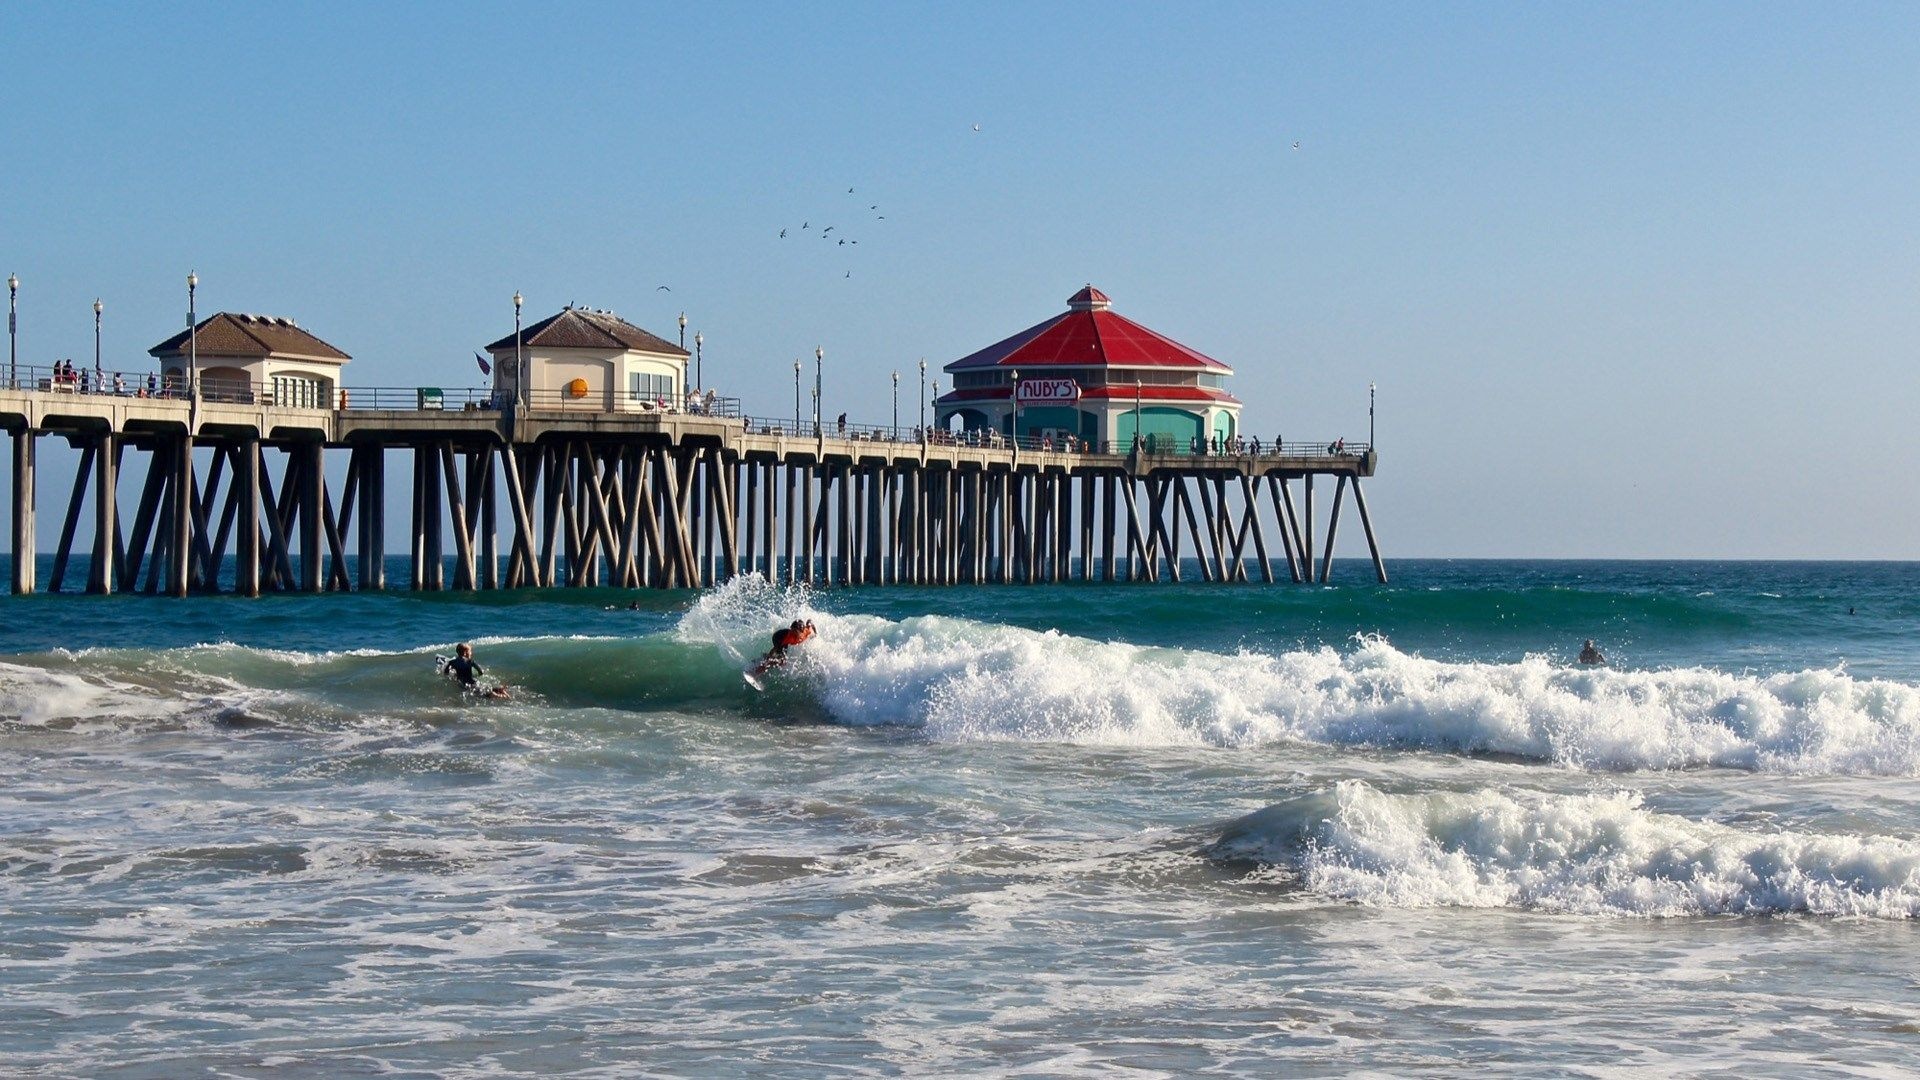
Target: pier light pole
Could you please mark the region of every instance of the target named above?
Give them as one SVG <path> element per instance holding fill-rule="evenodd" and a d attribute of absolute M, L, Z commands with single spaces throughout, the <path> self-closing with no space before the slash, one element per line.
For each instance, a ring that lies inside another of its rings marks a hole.
<path fill-rule="evenodd" d="M 1374 438 L 1374 410 L 1375 384 L 1370 380 L 1369 385 L 1369 450 L 1373 450 Z"/>
<path fill-rule="evenodd" d="M 1018 388 L 1020 376 L 1016 368 L 1011 374 L 1012 391 L 1010 395 L 1011 407 L 1010 432 L 1013 438 L 1014 445 L 1017 451 L 1019 443 L 1018 418 Z"/>
<path fill-rule="evenodd" d="M 95 319 L 95 366 L 96 379 L 101 373 L 102 365 L 101 332 L 103 305 L 102 299 L 96 298 L 92 306 Z"/>
<path fill-rule="evenodd" d="M 10 374 L 9 385 L 10 389 L 18 389 L 17 370 L 17 296 L 19 280 L 15 274 L 10 273 L 7 280 L 9 292 L 9 334 Z"/>
<path fill-rule="evenodd" d="M 198 280 L 196 272 L 190 271 L 187 277 L 189 293 L 189 359 L 187 381 L 188 395 L 190 399 L 197 399 L 199 390 L 197 378 L 197 328 L 196 297 Z"/>
<path fill-rule="evenodd" d="M 697 331 L 694 336 L 695 346 L 695 369 L 696 391 L 704 391 L 704 386 L 702 353 L 703 341 L 703 333 Z"/>
<path fill-rule="evenodd" d="M 802 417 L 801 410 L 801 382 L 802 364 L 797 358 L 793 363 L 794 375 L 795 402 L 794 429 L 796 434 L 800 434 Z"/>
<path fill-rule="evenodd" d="M 815 353 L 816 359 L 816 379 L 814 391 L 814 418 L 817 436 L 824 437 L 824 430 L 821 425 L 821 402 L 823 383 L 823 362 L 824 352 L 822 347 L 816 347 Z"/>
<path fill-rule="evenodd" d="M 896 370 L 891 373 L 892 381 L 892 427 L 895 438 L 897 438 L 897 431 L 899 426 L 898 405 L 899 372 Z"/>
<path fill-rule="evenodd" d="M 512 298 L 515 314 L 515 400 L 523 410 L 528 405 L 527 380 L 523 350 L 522 333 L 522 311 L 524 298 L 517 289 Z"/>
<path fill-rule="evenodd" d="M 1141 429 L 1141 422 L 1142 416 L 1141 412 L 1142 380 L 1136 376 L 1135 383 L 1136 396 L 1135 409 L 1135 444 L 1144 447 L 1144 439 Z"/>
<path fill-rule="evenodd" d="M 688 321 L 686 315 L 683 310 L 678 316 L 679 338 L 679 345 L 681 350 L 685 352 L 685 334 Z"/>
<path fill-rule="evenodd" d="M 923 442 L 925 438 L 927 394 L 926 362 L 924 357 L 919 360 L 920 383 L 920 417 L 919 421 Z"/>

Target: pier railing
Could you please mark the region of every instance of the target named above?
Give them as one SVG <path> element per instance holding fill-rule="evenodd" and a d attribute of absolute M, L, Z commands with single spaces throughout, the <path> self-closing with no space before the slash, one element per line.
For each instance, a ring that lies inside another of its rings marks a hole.
<path fill-rule="evenodd" d="M 1244 437 L 1181 440 L 1153 434 L 1137 440 L 1097 441 L 1068 436 L 1024 435 L 1016 439 L 990 429 L 954 430 L 935 427 L 881 425 L 823 419 L 744 415 L 740 399 L 690 391 L 679 396 L 558 389 L 527 390 L 524 406 L 529 411 L 589 414 L 663 414 L 707 416 L 736 420 L 750 433 L 901 445 L 919 445 L 1051 453 L 1215 457 L 1358 458 L 1372 449 L 1366 442 L 1278 441 Z M 193 395 L 203 402 L 346 411 L 502 411 L 514 402 L 510 393 L 483 387 L 341 387 L 322 402 L 305 393 L 296 401 L 276 401 L 272 383 L 205 376 L 192 388 L 180 377 L 165 377 L 152 373 L 93 369 L 77 366 L 20 365 L 11 383 L 15 389 L 40 393 L 184 400 Z"/>

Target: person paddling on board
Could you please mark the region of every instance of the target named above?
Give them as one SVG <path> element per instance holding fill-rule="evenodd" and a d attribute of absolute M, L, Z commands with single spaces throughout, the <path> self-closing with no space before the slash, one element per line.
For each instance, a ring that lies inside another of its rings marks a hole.
<path fill-rule="evenodd" d="M 762 673 L 771 668 L 783 665 L 787 658 L 787 650 L 810 639 L 816 632 L 812 621 L 795 619 L 789 626 L 776 631 L 772 636 L 772 647 L 762 660 L 753 670 L 754 674 Z"/>
<path fill-rule="evenodd" d="M 1593 639 L 1586 639 L 1578 659 L 1580 664 L 1590 666 L 1605 666 L 1606 658 L 1597 648 Z"/>
<path fill-rule="evenodd" d="M 485 672 L 474 660 L 471 646 L 463 642 L 456 646 L 456 655 L 445 662 L 444 673 L 459 682 L 465 693 L 504 700 L 509 695 L 506 687 L 497 685 L 483 690 L 476 679 Z"/>

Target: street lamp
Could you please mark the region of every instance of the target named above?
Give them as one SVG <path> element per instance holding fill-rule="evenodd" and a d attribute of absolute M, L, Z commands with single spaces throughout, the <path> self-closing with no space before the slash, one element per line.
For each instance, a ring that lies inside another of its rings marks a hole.
<path fill-rule="evenodd" d="M 95 319 L 95 366 L 96 380 L 101 373 L 102 366 L 101 333 L 103 306 L 102 300 L 97 297 L 92 306 Z"/>
<path fill-rule="evenodd" d="M 1374 442 L 1374 410 L 1375 384 L 1370 380 L 1369 385 L 1369 450 L 1372 450 Z"/>
<path fill-rule="evenodd" d="M 898 410 L 898 396 L 899 372 L 896 370 L 891 373 L 892 381 L 892 421 L 893 437 L 897 439 L 897 433 L 899 425 Z"/>
<path fill-rule="evenodd" d="M 935 422 L 939 423 L 939 417 L 937 411 L 937 405 L 939 394 L 939 384 L 936 378 L 932 384 L 932 401 L 936 409 L 935 418 Z"/>
<path fill-rule="evenodd" d="M 703 367 L 702 357 L 703 333 L 697 331 L 694 338 L 695 344 L 695 361 L 696 391 L 704 390 Z"/>
<path fill-rule="evenodd" d="M 1141 408 L 1142 380 L 1136 376 L 1135 383 L 1136 394 L 1135 413 L 1135 432 L 1134 441 L 1135 445 L 1145 447 L 1144 439 L 1141 429 Z"/>
<path fill-rule="evenodd" d="M 9 385 L 11 389 L 18 389 L 17 370 L 17 296 L 19 280 L 15 274 L 10 273 L 7 280 L 9 292 L 9 329 L 10 377 Z"/>
<path fill-rule="evenodd" d="M 1019 444 L 1018 417 L 1018 388 L 1020 376 L 1016 368 L 1011 374 L 1012 392 L 1010 396 L 1012 408 L 1010 430 L 1016 449 Z"/>
<path fill-rule="evenodd" d="M 822 347 L 816 347 L 815 353 L 816 359 L 816 380 L 813 399 L 816 434 L 823 437 L 823 429 L 821 425 L 821 400 L 823 385 L 823 363 L 824 351 Z"/>
<path fill-rule="evenodd" d="M 527 376 L 523 352 L 522 329 L 522 311 L 524 298 L 517 289 L 512 298 L 515 314 L 515 400 L 524 409 L 528 401 L 526 382 Z"/>
<path fill-rule="evenodd" d="M 796 434 L 800 433 L 801 417 L 801 379 L 802 363 L 797 359 L 793 362 L 794 374 L 795 402 L 794 429 Z"/>
<path fill-rule="evenodd" d="M 927 366 L 924 357 L 919 360 L 920 384 L 920 423 L 923 439 L 926 427 L 927 384 L 926 374 Z"/>
<path fill-rule="evenodd" d="M 679 336 L 679 345 L 681 350 L 685 352 L 685 333 L 688 321 L 686 315 L 683 310 L 678 316 Z"/>
<path fill-rule="evenodd" d="M 189 360 L 187 380 L 187 389 L 190 400 L 198 398 L 197 367 L 197 330 L 196 295 L 198 280 L 196 272 L 190 271 L 187 277 L 189 292 Z"/>

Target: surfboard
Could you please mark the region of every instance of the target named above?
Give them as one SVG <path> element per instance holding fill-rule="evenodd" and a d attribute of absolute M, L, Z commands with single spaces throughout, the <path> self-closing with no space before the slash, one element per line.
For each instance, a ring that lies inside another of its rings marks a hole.
<path fill-rule="evenodd" d="M 764 692 L 767 687 L 759 676 L 760 665 L 756 663 L 749 664 L 739 650 L 723 637 L 716 633 L 713 639 L 715 645 L 723 654 L 731 659 L 734 663 L 744 665 L 741 671 L 742 680 L 749 687 L 757 692 Z"/>

